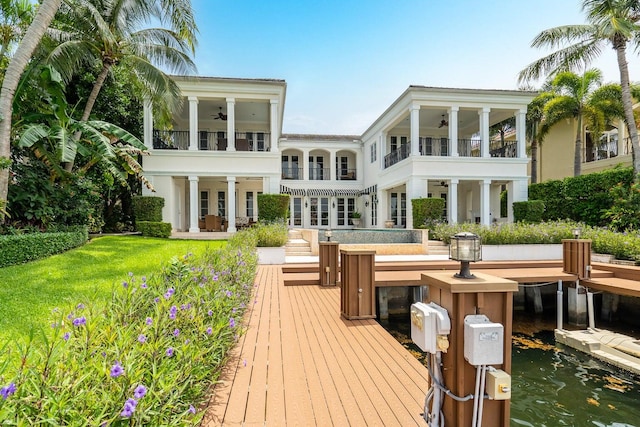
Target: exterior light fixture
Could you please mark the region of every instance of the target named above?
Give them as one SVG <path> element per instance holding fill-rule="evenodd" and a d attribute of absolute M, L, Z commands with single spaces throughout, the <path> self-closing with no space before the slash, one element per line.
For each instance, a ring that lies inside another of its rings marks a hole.
<path fill-rule="evenodd" d="M 305 201 L 305 208 L 308 208 L 308 203 L 309 202 Z"/>
<path fill-rule="evenodd" d="M 461 262 L 460 271 L 453 276 L 457 278 L 470 279 L 476 278 L 470 271 L 469 263 L 479 261 L 482 259 L 481 254 L 481 243 L 480 238 L 478 235 L 468 232 L 462 232 L 451 236 L 450 249 L 450 253 L 449 258 L 453 260 Z"/>
<path fill-rule="evenodd" d="M 328 242 L 329 242 L 332 236 L 332 232 L 331 229 L 329 229 L 325 231 L 325 237 L 326 237 Z"/>
<path fill-rule="evenodd" d="M 369 201 L 367 201 L 369 200 L 365 201 L 365 207 L 368 207 L 369 205 Z"/>
<path fill-rule="evenodd" d="M 580 237 L 581 232 L 581 228 L 574 228 L 572 231 L 572 233 L 574 237 L 574 239 L 579 239 Z"/>

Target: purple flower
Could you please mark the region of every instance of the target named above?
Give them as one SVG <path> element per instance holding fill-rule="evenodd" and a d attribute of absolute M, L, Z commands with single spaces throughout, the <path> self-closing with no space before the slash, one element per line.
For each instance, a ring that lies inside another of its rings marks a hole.
<path fill-rule="evenodd" d="M 196 412 L 196 410 L 194 406 L 192 405 L 190 405 L 188 411 L 186 412 L 193 414 L 197 413 Z"/>
<path fill-rule="evenodd" d="M 206 330 L 206 334 L 209 335 L 213 334 L 212 333 L 212 328 L 210 327 L 209 326 Z"/>
<path fill-rule="evenodd" d="M 85 305 L 81 303 L 79 303 L 76 307 L 76 309 L 80 310 L 85 308 Z"/>
<path fill-rule="evenodd" d="M 147 325 L 151 325 L 153 322 L 152 318 L 151 317 L 147 317 L 145 322 Z"/>
<path fill-rule="evenodd" d="M 154 298 L 154 302 L 157 303 L 159 302 L 159 297 L 155 297 L 157 298 Z"/>
<path fill-rule="evenodd" d="M 137 405 L 137 401 L 133 398 L 129 398 L 125 403 L 122 411 L 120 415 L 123 417 L 128 418 L 132 416 L 135 411 L 136 405 Z"/>
<path fill-rule="evenodd" d="M 214 282 L 215 281 L 218 281 L 219 277 L 217 273 L 215 273 L 212 278 Z"/>
<path fill-rule="evenodd" d="M 110 373 L 111 377 L 116 378 L 120 376 L 124 373 L 124 370 L 120 363 L 116 361 L 114 365 L 112 367 Z"/>
<path fill-rule="evenodd" d="M 140 334 L 138 337 L 138 342 L 143 343 L 145 343 L 147 340 L 146 336 L 144 334 Z"/>
<path fill-rule="evenodd" d="M 227 297 L 231 297 L 233 296 L 233 292 L 229 290 L 225 290 L 227 291 L 225 292 Z"/>
<path fill-rule="evenodd" d="M 174 351 L 172 347 L 168 347 L 170 348 L 167 348 L 166 353 L 167 357 L 172 357 L 174 353 Z"/>
<path fill-rule="evenodd" d="M 230 328 L 234 328 L 236 325 L 235 320 L 232 316 L 229 320 L 229 324 Z"/>
<path fill-rule="evenodd" d="M 143 282 L 140 287 L 144 289 L 148 289 L 146 288 L 148 287 L 146 282 Z"/>
<path fill-rule="evenodd" d="M 213 311 L 212 310 L 208 310 L 208 316 L 212 316 L 213 315 Z"/>
<path fill-rule="evenodd" d="M 169 299 L 174 293 L 175 292 L 173 288 L 169 288 L 164 295 L 165 299 Z"/>
<path fill-rule="evenodd" d="M 146 276 L 142 276 L 141 278 L 142 282 L 146 282 Z"/>
<path fill-rule="evenodd" d="M 134 275 L 134 273 L 133 272 L 129 272 L 128 275 L 129 277 L 133 277 Z"/>
<path fill-rule="evenodd" d="M 3 400 L 6 400 L 7 398 L 15 393 L 17 389 L 15 383 L 10 383 L 9 385 L 1 388 L 0 391 L 0 396 L 2 396 Z"/>
<path fill-rule="evenodd" d="M 174 329 L 173 334 L 176 338 L 177 337 L 180 335 L 180 331 L 177 327 L 176 329 Z"/>
<path fill-rule="evenodd" d="M 176 306 L 172 306 L 169 311 L 169 315 L 170 319 L 174 319 L 176 318 L 177 308 Z"/>
<path fill-rule="evenodd" d="M 63 340 L 66 341 L 68 341 L 70 337 L 70 333 L 68 332 L 66 332 L 63 336 Z"/>
<path fill-rule="evenodd" d="M 143 398 L 146 394 L 147 390 L 145 386 L 141 384 L 136 387 L 134 391 L 134 395 L 135 399 L 139 399 Z"/>
<path fill-rule="evenodd" d="M 123 281 L 122 284 L 123 287 L 126 288 L 128 287 L 128 283 L 125 281 Z"/>
<path fill-rule="evenodd" d="M 73 325 L 78 327 L 81 326 L 86 325 L 86 319 L 83 315 L 82 317 L 80 317 L 73 319 Z"/>

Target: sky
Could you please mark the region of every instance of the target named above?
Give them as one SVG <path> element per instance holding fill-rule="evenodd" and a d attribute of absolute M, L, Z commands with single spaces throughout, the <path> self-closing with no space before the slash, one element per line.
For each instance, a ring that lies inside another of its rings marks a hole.
<path fill-rule="evenodd" d="M 283 123 L 283 133 L 360 135 L 411 85 L 481 89 L 518 89 L 517 72 L 548 52 L 530 47 L 531 41 L 540 31 L 562 25 L 585 23 L 580 0 L 394 0 L 192 0 L 199 31 L 195 60 L 199 76 L 282 79 L 288 82 Z M 614 52 L 608 48 L 593 66 L 602 69 L 606 82 L 619 82 L 618 68 Z M 638 56 L 629 51 L 628 56 L 632 81 L 640 80 L 640 62 Z"/>

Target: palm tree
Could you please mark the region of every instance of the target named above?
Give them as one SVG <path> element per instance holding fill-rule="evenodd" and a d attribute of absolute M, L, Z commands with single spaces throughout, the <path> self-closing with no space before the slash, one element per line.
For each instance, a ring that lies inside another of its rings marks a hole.
<path fill-rule="evenodd" d="M 137 77 L 144 95 L 155 101 L 153 105 L 165 105 L 169 110 L 175 109 L 180 102 L 180 90 L 172 79 L 157 67 L 162 67 L 175 74 L 189 74 L 195 71 L 195 65 L 189 57 L 189 52 L 194 53 L 197 27 L 193 16 L 190 1 L 180 0 L 70 0 L 69 13 L 72 18 L 68 25 L 62 25 L 61 42 L 49 55 L 49 62 L 56 67 L 67 82 L 85 64 L 99 62 L 101 69 L 95 80 L 92 90 L 88 97 L 80 121 L 87 121 L 106 78 L 115 66 L 124 66 Z M 167 23 L 170 28 L 140 28 L 151 22 Z M 71 170 L 74 162 L 68 162 L 66 169 Z"/>
<path fill-rule="evenodd" d="M 537 175 L 538 153 L 538 147 L 543 142 L 544 136 L 543 129 L 541 129 L 544 116 L 544 108 L 547 102 L 555 96 L 551 91 L 545 91 L 537 95 L 528 106 L 526 117 L 526 132 L 531 148 L 531 182 L 536 184 L 538 179 Z"/>
<path fill-rule="evenodd" d="M 531 47 L 559 49 L 532 63 L 519 73 L 519 81 L 525 81 L 564 70 L 583 69 L 600 55 L 604 46 L 609 45 L 615 50 L 620 74 L 621 93 L 624 110 L 624 116 L 632 143 L 632 160 L 636 182 L 640 182 L 640 147 L 637 128 L 634 118 L 628 67 L 626 55 L 628 43 L 637 49 L 640 36 L 640 0 L 583 0 L 582 8 L 587 14 L 587 24 L 562 26 L 544 30 L 534 38 Z"/>
<path fill-rule="evenodd" d="M 601 85 L 602 77 L 601 71 L 597 69 L 589 69 L 581 77 L 570 71 L 561 72 L 556 75 L 551 82 L 551 90 L 554 95 L 547 99 L 543 109 L 544 121 L 538 134 L 545 136 L 548 130 L 563 119 L 573 119 L 577 121 L 574 149 L 574 176 L 580 175 L 582 160 L 582 134 L 586 125 L 594 139 L 598 139 L 607 124 L 614 118 L 623 116 L 622 106 L 620 100 L 620 87 L 615 84 Z"/>
<path fill-rule="evenodd" d="M 43 0 L 38 9 L 37 13 L 19 44 L 6 69 L 0 92 L 0 206 L 4 206 L 7 198 L 10 157 L 11 116 L 13 100 L 16 88 L 19 84 L 20 78 L 31 57 L 54 17 L 61 4 L 62 0 Z M 0 208 L 0 222 L 4 221 L 4 216 Z"/>

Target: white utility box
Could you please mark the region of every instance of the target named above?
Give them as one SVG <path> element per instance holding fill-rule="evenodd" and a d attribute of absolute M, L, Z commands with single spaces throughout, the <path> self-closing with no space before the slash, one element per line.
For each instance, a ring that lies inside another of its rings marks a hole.
<path fill-rule="evenodd" d="M 499 364 L 503 364 L 504 338 L 504 329 L 502 324 L 492 322 L 484 315 L 467 315 L 464 320 L 464 357 L 472 366 Z"/>
<path fill-rule="evenodd" d="M 411 305 L 411 337 L 413 341 L 423 352 L 434 353 L 438 351 L 445 351 L 448 346 L 448 341 L 446 337 L 450 332 L 451 327 L 448 312 L 443 308 L 433 303 L 426 304 L 421 302 L 418 302 Z M 442 338 L 438 339 L 439 335 Z"/>

